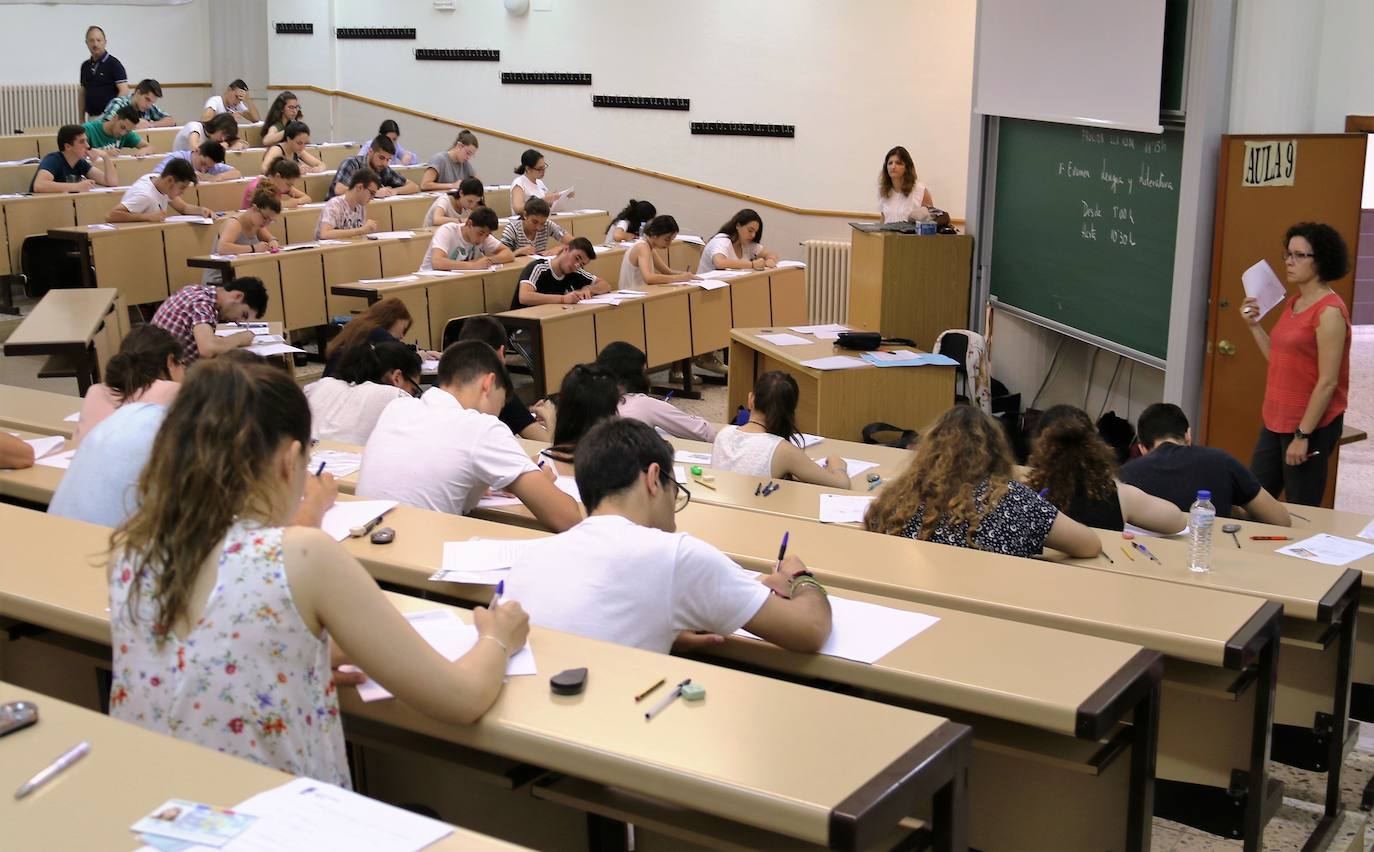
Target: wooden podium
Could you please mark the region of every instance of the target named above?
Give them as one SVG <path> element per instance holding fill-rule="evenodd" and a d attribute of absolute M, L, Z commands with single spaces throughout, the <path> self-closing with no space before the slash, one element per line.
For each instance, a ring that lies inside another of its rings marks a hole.
<path fill-rule="evenodd" d="M 867 232 L 855 229 L 852 238 L 848 324 L 861 329 L 880 332 L 885 337 L 912 338 L 921 349 L 931 350 L 937 336 L 947 329 L 968 327 L 973 237 L 966 235 L 913 235 L 894 232 Z"/>

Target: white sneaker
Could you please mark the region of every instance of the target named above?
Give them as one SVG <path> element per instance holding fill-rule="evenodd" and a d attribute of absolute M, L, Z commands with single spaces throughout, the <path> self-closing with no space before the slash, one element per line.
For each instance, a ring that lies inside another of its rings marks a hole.
<path fill-rule="evenodd" d="M 716 353 L 712 352 L 695 357 L 692 362 L 693 366 L 700 370 L 722 376 L 727 375 L 727 366 L 721 361 Z"/>

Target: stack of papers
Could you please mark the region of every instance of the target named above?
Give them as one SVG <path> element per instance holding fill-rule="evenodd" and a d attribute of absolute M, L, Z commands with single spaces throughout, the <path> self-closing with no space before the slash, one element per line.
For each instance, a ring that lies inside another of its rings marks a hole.
<path fill-rule="evenodd" d="M 692 465 L 711 465 L 711 454 L 695 452 L 683 450 L 676 450 L 674 454 L 674 461 L 680 463 Z"/>
<path fill-rule="evenodd" d="M 504 579 L 529 544 L 529 540 L 507 540 L 475 538 L 466 541 L 444 542 L 441 569 L 428 579 L 435 581 L 495 585 Z"/>
<path fill-rule="evenodd" d="M 452 611 L 440 609 L 409 613 L 405 617 L 421 637 L 443 657 L 451 661 L 457 660 L 475 646 L 478 640 L 478 633 L 475 626 L 464 623 Z M 537 671 L 536 662 L 528 644 L 509 658 L 506 672 L 507 676 L 536 675 Z M 370 678 L 357 687 L 359 697 L 366 702 L 391 698 L 393 694 Z M 317 845 L 307 848 L 324 848 Z"/>
<path fill-rule="evenodd" d="M 880 466 L 880 463 L 863 460 L 844 458 L 848 475 L 852 477 L 861 475 L 873 468 Z M 815 460 L 818 466 L 824 467 L 827 459 L 823 457 Z"/>
<path fill-rule="evenodd" d="M 867 496 L 857 496 L 823 493 L 820 497 L 818 519 L 823 523 L 862 523 L 865 514 L 869 505 L 875 498 Z"/>
<path fill-rule="evenodd" d="M 1333 566 L 1342 566 L 1374 554 L 1374 544 L 1367 543 L 1339 537 L 1328 534 L 1318 534 L 1311 537 L 1278 549 L 1275 552 Z"/>
<path fill-rule="evenodd" d="M 891 352 L 873 351 L 864 353 L 860 356 L 863 361 L 879 367 L 957 366 L 958 362 L 944 355 L 929 353 L 919 353 L 909 350 L 900 350 Z"/>
<path fill-rule="evenodd" d="M 419 280 L 419 274 L 408 274 L 389 278 L 367 279 L 361 279 L 359 283 L 371 284 L 398 283 Z"/>
<path fill-rule="evenodd" d="M 838 335 L 838 333 L 850 330 L 848 326 L 838 323 L 830 323 L 826 324 L 822 324 L 802 326 L 791 326 L 790 330 L 800 333 L 812 335 L 824 339 L 835 339 Z M 824 335 L 833 335 L 836 337 L 821 337 Z"/>
<path fill-rule="evenodd" d="M 88 230 L 93 230 L 112 231 L 117 230 L 116 226 L 112 224 L 98 223 L 86 225 Z"/>
<path fill-rule="evenodd" d="M 414 236 L 413 231 L 387 231 L 385 232 L 377 232 L 366 235 L 369 240 L 390 240 L 410 238 Z"/>
<path fill-rule="evenodd" d="M 349 537 L 353 527 L 365 527 L 374 520 L 384 515 L 399 504 L 395 501 L 387 500 L 357 500 L 337 503 L 325 513 L 320 527 L 337 541 L 342 541 Z"/>
<path fill-rule="evenodd" d="M 837 355 L 800 361 L 801 365 L 809 368 L 826 371 L 869 366 L 869 363 L 860 358 L 844 355 Z"/>
<path fill-rule="evenodd" d="M 757 335 L 758 338 L 770 344 L 782 347 L 786 346 L 809 345 L 814 341 L 788 333 L 767 333 Z"/>
<path fill-rule="evenodd" d="M 847 659 L 871 665 L 939 621 L 939 617 L 830 595 L 829 599 L 831 608 L 832 626 L 831 634 L 820 650 L 820 654 Z M 759 638 L 741 628 L 735 635 Z"/>
<path fill-rule="evenodd" d="M 716 290 L 730 286 L 728 280 L 714 279 L 699 277 L 683 283 L 697 286 L 704 290 Z"/>
<path fill-rule="evenodd" d="M 235 335 L 245 331 L 252 331 L 255 336 L 270 336 L 270 327 L 268 323 L 264 322 L 235 323 L 232 327 L 217 328 L 215 332 L 216 336 L 222 337 Z M 281 340 L 280 336 L 275 336 L 275 340 Z"/>
<path fill-rule="evenodd" d="M 314 476 L 321 463 L 325 464 L 324 472 L 328 472 L 336 478 L 348 476 L 358 471 L 361 466 L 361 454 L 342 451 L 328 450 L 317 450 L 311 456 L 307 472 Z"/>
<path fill-rule="evenodd" d="M 168 223 L 181 222 L 201 224 L 214 224 L 214 218 L 202 216 L 180 214 L 168 216 L 163 221 Z"/>
<path fill-rule="evenodd" d="M 1241 278 L 1246 297 L 1257 298 L 1260 319 L 1286 298 L 1286 291 L 1270 265 L 1262 259 L 1243 272 Z"/>

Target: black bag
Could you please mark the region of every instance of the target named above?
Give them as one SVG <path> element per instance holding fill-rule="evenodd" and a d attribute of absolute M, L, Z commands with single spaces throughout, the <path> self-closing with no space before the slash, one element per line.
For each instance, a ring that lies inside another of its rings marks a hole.
<path fill-rule="evenodd" d="M 884 339 L 879 332 L 868 332 L 840 332 L 836 344 L 842 348 L 861 351 L 871 351 L 876 350 L 883 345 L 897 345 L 916 346 L 915 342 L 909 339 L 901 338 L 894 338 Z"/>
<path fill-rule="evenodd" d="M 51 289 L 78 288 L 82 286 L 80 255 L 72 250 L 73 243 L 54 239 L 46 235 L 35 235 L 24 239 L 21 252 L 21 266 L 26 278 L 25 294 L 30 298 L 40 298 Z"/>
<path fill-rule="evenodd" d="M 866 444 L 879 444 L 900 449 L 910 449 L 917 442 L 919 437 L 916 431 L 899 427 L 885 422 L 873 422 L 862 428 L 862 441 Z M 880 440 L 877 433 L 896 433 L 897 437 L 890 440 Z"/>

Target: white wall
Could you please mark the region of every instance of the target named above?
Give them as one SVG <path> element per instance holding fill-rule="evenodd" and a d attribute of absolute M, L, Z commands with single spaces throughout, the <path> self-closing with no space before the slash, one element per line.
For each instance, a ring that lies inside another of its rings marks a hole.
<path fill-rule="evenodd" d="M 6 35 L 4 50 L 0 50 L 0 84 L 78 83 L 80 64 L 90 56 L 83 41 L 88 25 L 99 25 L 106 31 L 109 52 L 122 62 L 132 82 L 149 76 L 164 83 L 210 82 L 210 55 L 207 0 L 193 0 L 180 6 L 70 5 L 0 5 L 0 32 Z"/>
<path fill-rule="evenodd" d="M 694 0 L 648 0 L 628 5 L 617 0 L 553 0 L 552 10 L 511 17 L 499 2 L 460 3 L 454 12 L 437 12 L 425 2 L 390 6 L 322 0 L 281 0 L 270 5 L 271 21 L 314 21 L 315 36 L 269 36 L 272 83 L 328 85 L 403 106 L 803 207 L 863 211 L 875 208 L 875 185 L 884 152 L 895 143 L 909 147 L 938 204 L 963 217 L 974 3 L 920 4 L 897 0 L 839 3 L 828 0 Z M 687 124 L 695 120 L 796 124 L 797 136 L 792 140 L 691 136 Z M 691 112 L 593 109 L 592 93 L 691 98 Z M 593 73 L 592 87 L 501 86 L 501 71 L 569 71 Z M 333 41 L 328 29 L 331 12 L 336 26 L 415 26 L 422 35 L 415 41 Z M 499 48 L 502 62 L 415 62 L 415 48 Z M 507 177 L 515 162 L 482 170 L 483 178 Z M 362 136 L 375 128 L 341 126 L 343 135 Z M 555 161 L 548 180 L 558 187 L 564 183 Z"/>

